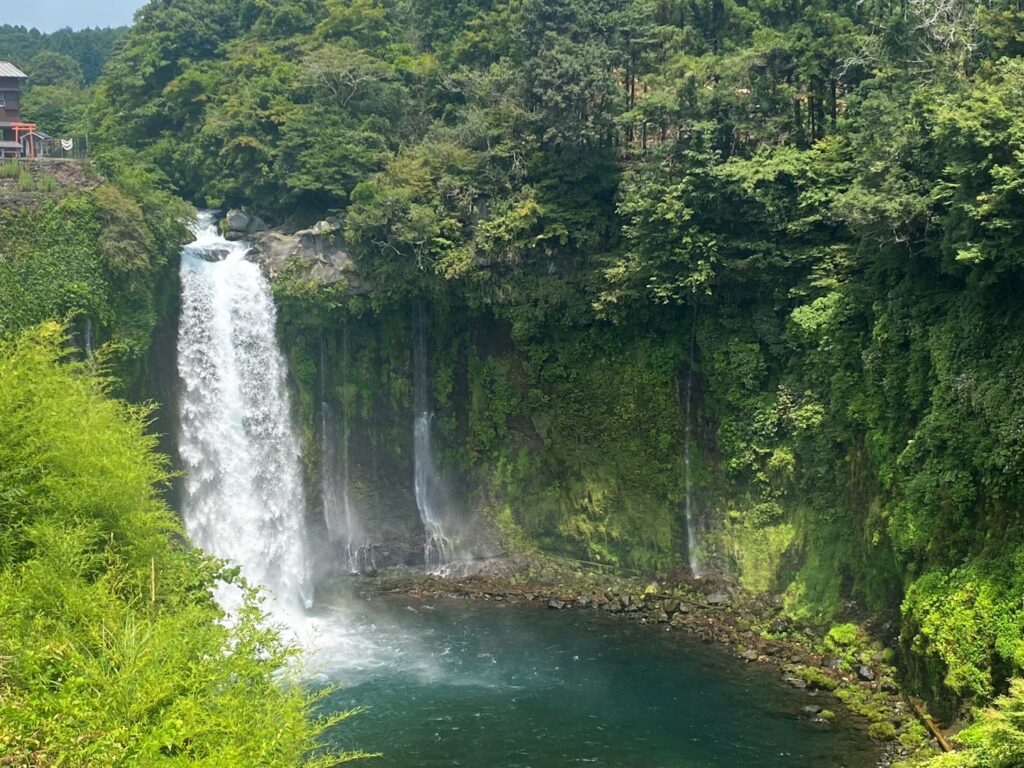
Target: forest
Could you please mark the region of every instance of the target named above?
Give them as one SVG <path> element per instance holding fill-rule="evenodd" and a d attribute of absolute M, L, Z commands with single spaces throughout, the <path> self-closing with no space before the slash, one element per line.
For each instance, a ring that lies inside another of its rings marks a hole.
<path fill-rule="evenodd" d="M 0 53 L 31 72 L 25 108 L 70 131 L 88 131 L 93 163 L 112 181 L 84 195 L 44 203 L 45 216 L 0 210 L 0 363 L 15 373 L 0 380 L 0 406 L 22 411 L 20 386 L 68 390 L 68 413 L 100 391 L 160 400 L 148 377 L 155 330 L 175 305 L 173 278 L 188 207 L 247 210 L 292 231 L 328 219 L 369 288 L 321 284 L 289 271 L 273 285 L 301 420 L 313 434 L 322 349 L 340 366 L 342 327 L 357 370 L 332 395 L 365 418 L 362 439 L 386 452 L 395 437 L 385 416 L 407 410 L 411 304 L 428 306 L 443 460 L 474 509 L 491 517 L 508 547 L 549 552 L 661 577 L 685 569 L 689 553 L 682 502 L 690 492 L 690 443 L 703 568 L 729 574 L 748 590 L 778 595 L 791 620 L 822 630 L 846 620 L 884 625 L 900 647 L 905 687 L 976 723 L 960 737 L 965 749 L 927 765 L 1005 767 L 1024 765 L 1024 303 L 1024 5 L 1012 0 L 214 0 L 153 0 L 129 30 L 41 38 L 18 28 L 0 27 Z M 97 569 L 86 539 L 55 544 L 50 510 L 28 528 L 10 526 L 35 480 L 2 473 L 40 459 L 0 460 L 0 612 L 26 622 L 22 598 L 43 556 Z M 152 538 L 170 525 L 141 487 L 167 479 L 147 463 L 134 492 L 149 508 L 121 551 L 103 556 L 115 584 L 67 573 L 82 590 L 132 590 L 155 557 L 174 573 L 213 565 L 187 563 Z M 95 317 L 117 380 L 101 385 L 56 361 L 55 340 L 33 326 L 80 313 Z M 160 620 L 201 622 L 211 608 L 183 581 Z M 94 543 L 124 521 L 100 520 L 82 530 Z M 117 440 L 146 443 L 135 411 Z M 26 450 L 37 442 L 26 435 L 0 441 L 0 450 Z M 304 470 L 315 482 L 322 457 L 311 456 Z M 210 628 L 195 643 L 226 642 Z M 277 664 L 258 653 L 237 663 Z M 295 725 L 294 745 L 313 738 Z"/>

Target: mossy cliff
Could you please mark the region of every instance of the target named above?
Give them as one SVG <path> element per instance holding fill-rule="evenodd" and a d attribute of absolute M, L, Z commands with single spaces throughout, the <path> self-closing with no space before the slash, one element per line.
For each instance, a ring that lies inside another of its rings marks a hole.
<path fill-rule="evenodd" d="M 86 356 L 100 354 L 124 389 L 140 399 L 154 395 L 149 386 L 154 378 L 147 373 L 154 330 L 164 318 L 174 318 L 177 284 L 175 267 L 180 243 L 186 240 L 190 208 L 174 197 L 153 189 L 145 178 L 126 173 L 115 183 L 104 180 L 100 169 L 78 161 L 34 161 L 0 166 L 23 174 L 27 179 L 19 192 L 0 192 L 0 337 L 8 338 L 44 320 L 61 319 L 71 323 L 77 344 Z"/>
<path fill-rule="evenodd" d="M 683 561 L 685 534 L 681 527 L 683 498 L 682 437 L 679 378 L 684 365 L 682 345 L 659 335 L 636 336 L 611 327 L 570 328 L 543 341 L 517 342 L 509 326 L 486 312 L 437 300 L 412 300 L 377 311 L 367 308 L 342 309 L 309 321 L 286 296 L 281 304 L 285 346 L 300 396 L 311 484 L 320 487 L 321 402 L 325 394 L 330 410 L 348 421 L 352 500 L 383 543 L 422 545 L 413 489 L 413 351 L 415 306 L 421 304 L 427 345 L 430 409 L 434 412 L 435 444 L 456 520 L 462 522 L 464 542 L 479 555 L 495 554 L 507 547 L 534 546 L 612 565 L 666 572 Z M 342 420 L 331 439 L 342 439 Z"/>

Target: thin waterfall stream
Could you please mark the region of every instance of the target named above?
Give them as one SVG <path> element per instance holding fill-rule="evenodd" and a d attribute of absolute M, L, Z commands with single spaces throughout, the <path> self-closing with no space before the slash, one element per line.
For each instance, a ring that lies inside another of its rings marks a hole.
<path fill-rule="evenodd" d="M 320 404 L 321 472 L 321 496 L 324 518 L 330 542 L 341 545 L 346 570 L 350 573 L 359 573 L 374 566 L 371 549 L 363 531 L 358 511 L 353 502 L 351 493 L 350 428 L 347 397 L 342 398 L 340 437 L 338 420 L 329 395 L 329 372 L 325 339 L 320 335 Z M 343 331 L 342 368 L 347 371 L 348 359 L 347 326 Z"/>
<path fill-rule="evenodd" d="M 701 578 L 702 572 L 699 557 L 699 544 L 696 517 L 693 510 L 691 446 L 692 440 L 692 413 L 693 375 L 696 346 L 696 323 L 697 311 L 695 303 L 692 320 L 685 399 L 684 455 L 685 491 L 685 515 L 687 542 L 687 555 L 690 572 L 694 578 Z"/>
<path fill-rule="evenodd" d="M 434 415 L 429 406 L 428 379 L 428 363 L 424 309 L 421 302 L 414 307 L 414 337 L 413 360 L 414 392 L 414 488 L 416 502 L 425 531 L 424 552 L 425 566 L 429 572 L 439 573 L 454 560 L 454 545 L 444 528 L 444 508 L 446 495 L 435 465 L 432 442 L 432 436 Z"/>

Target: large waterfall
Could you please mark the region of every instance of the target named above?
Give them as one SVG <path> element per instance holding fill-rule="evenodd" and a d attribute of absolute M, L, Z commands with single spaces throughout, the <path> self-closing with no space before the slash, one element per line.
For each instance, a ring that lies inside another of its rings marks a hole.
<path fill-rule="evenodd" d="M 453 560 L 454 549 L 452 541 L 446 533 L 444 523 L 445 508 L 447 504 L 445 489 L 435 466 L 432 443 L 432 436 L 434 415 L 429 406 L 427 352 L 424 311 L 422 304 L 417 303 L 414 310 L 414 346 L 413 350 L 414 384 L 414 488 L 416 502 L 425 531 L 424 554 L 427 571 L 439 572 Z"/>
<path fill-rule="evenodd" d="M 182 302 L 178 341 L 178 368 L 181 381 L 179 450 L 185 469 L 184 523 L 192 541 L 207 551 L 239 565 L 245 578 L 270 590 L 284 610 L 298 610 L 312 602 L 311 575 L 306 553 L 300 447 L 291 419 L 285 363 L 275 337 L 275 310 L 269 284 L 257 266 L 245 259 L 247 247 L 221 238 L 210 215 L 203 213 L 195 229 L 196 241 L 183 249 L 181 263 Z"/>

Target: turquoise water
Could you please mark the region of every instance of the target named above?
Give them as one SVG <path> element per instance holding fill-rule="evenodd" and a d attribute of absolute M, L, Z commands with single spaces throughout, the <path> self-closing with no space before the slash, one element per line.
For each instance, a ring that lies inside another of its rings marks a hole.
<path fill-rule="evenodd" d="M 366 705 L 368 711 L 338 726 L 327 737 L 333 745 L 384 753 L 383 757 L 366 764 L 381 768 L 565 768 L 576 765 L 609 768 L 777 768 L 868 768 L 877 764 L 878 752 L 860 729 L 812 723 L 800 711 L 809 703 L 835 709 L 834 701 L 785 687 L 771 667 L 737 661 L 717 648 L 671 633 L 614 620 L 595 611 L 550 611 L 540 607 L 451 600 L 423 603 L 402 599 L 346 608 L 343 614 L 322 617 L 324 648 L 319 659 L 319 680 L 346 684 L 326 701 L 331 711 Z"/>

